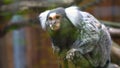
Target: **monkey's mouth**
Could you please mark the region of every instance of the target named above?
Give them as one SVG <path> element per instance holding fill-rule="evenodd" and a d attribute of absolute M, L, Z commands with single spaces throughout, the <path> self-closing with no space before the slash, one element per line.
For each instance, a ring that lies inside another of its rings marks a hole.
<path fill-rule="evenodd" d="M 58 30 L 60 27 L 60 23 L 56 23 L 54 24 L 50 24 L 50 28 L 53 30 Z"/>

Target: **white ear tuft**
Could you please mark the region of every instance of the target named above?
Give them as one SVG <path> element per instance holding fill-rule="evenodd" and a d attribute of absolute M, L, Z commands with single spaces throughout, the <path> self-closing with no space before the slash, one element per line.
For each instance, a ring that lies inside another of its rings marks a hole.
<path fill-rule="evenodd" d="M 82 16 L 80 12 L 81 12 L 78 7 L 74 6 L 70 6 L 72 7 L 69 7 L 65 9 L 66 15 L 71 22 L 74 26 L 78 26 L 78 23 L 79 25 L 82 20 Z"/>
<path fill-rule="evenodd" d="M 46 10 L 48 11 L 42 12 L 39 16 L 39 18 L 42 29 L 46 30 L 46 22 L 48 14 L 50 11 L 51 10 Z"/>

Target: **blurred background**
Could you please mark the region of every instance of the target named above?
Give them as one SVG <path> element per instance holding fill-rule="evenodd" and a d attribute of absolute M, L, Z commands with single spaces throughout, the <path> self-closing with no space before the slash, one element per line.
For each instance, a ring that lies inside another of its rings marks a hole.
<path fill-rule="evenodd" d="M 26 27 L 8 32 L 5 36 L 0 38 L 0 68 L 58 68 L 58 65 L 56 57 L 53 53 L 51 46 L 49 37 L 47 33 L 41 29 L 40 25 L 37 26 L 39 27 Z M 90 13 L 100 20 L 110 21 L 115 24 L 117 24 L 113 22 L 118 22 L 120 26 L 120 0 L 0 0 L 0 29 L 1 29 L 7 25 L 12 23 L 21 21 L 35 18 L 36 17 L 42 12 L 48 9 L 50 9 L 55 8 L 60 6 L 65 7 L 67 7 L 73 4 L 77 4 L 79 7 L 83 6 L 82 10 L 86 11 Z M 118 56 L 113 56 L 112 58 L 113 60 L 111 61 L 117 64 L 120 65 L 120 55 Z M 119 44 L 120 46 L 120 36 L 118 37 L 112 36 L 112 38 L 118 46 Z M 86 6 L 84 6 L 88 4 L 89 3 L 95 1 L 96 1 L 96 3 L 90 7 Z M 120 50 L 117 51 L 120 52 Z M 117 53 L 112 54 L 113 55 Z M 74 2 L 75 1 L 77 2 Z"/>

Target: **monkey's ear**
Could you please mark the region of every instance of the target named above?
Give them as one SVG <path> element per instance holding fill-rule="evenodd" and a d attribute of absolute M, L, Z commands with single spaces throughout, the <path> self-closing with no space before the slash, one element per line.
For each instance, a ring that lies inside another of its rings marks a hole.
<path fill-rule="evenodd" d="M 46 10 L 48 11 L 42 12 L 39 16 L 39 18 L 42 29 L 46 30 L 46 24 L 48 13 L 49 15 L 50 10 Z"/>
<path fill-rule="evenodd" d="M 83 15 L 82 17 L 81 12 L 77 6 L 73 6 L 66 8 L 65 11 L 67 17 L 71 22 L 74 26 L 78 27 L 78 23 L 79 25 L 82 20 Z"/>

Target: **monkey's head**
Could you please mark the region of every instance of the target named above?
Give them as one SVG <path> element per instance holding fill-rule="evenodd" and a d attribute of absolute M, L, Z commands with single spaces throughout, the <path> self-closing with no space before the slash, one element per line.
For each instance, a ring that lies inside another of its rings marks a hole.
<path fill-rule="evenodd" d="M 55 31 L 60 29 L 60 27 L 63 22 L 62 22 L 65 17 L 65 13 L 64 8 L 58 8 L 53 10 L 48 14 L 47 19 L 47 23 L 51 30 L 55 30 Z"/>

